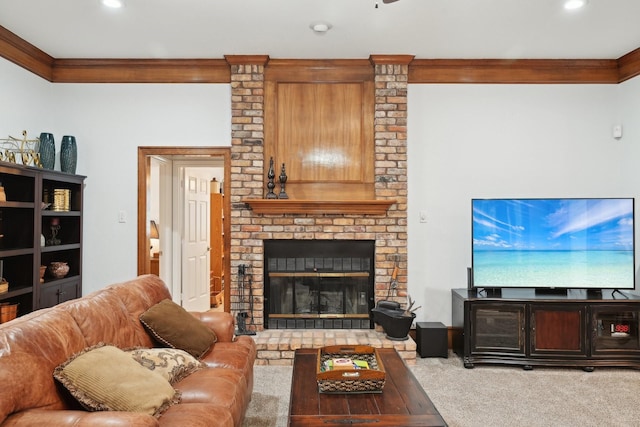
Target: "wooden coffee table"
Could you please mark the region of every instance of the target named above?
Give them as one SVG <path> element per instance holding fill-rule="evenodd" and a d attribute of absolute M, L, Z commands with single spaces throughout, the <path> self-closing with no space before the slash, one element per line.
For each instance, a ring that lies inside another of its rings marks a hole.
<path fill-rule="evenodd" d="M 416 426 L 448 426 L 417 380 L 394 349 L 378 349 L 378 354 L 385 368 L 386 374 L 386 382 L 381 393 L 345 394 L 327 394 L 319 393 L 316 378 L 317 349 L 298 349 L 295 354 L 289 414 L 289 427 L 336 426 L 357 425 L 381 427 Z"/>

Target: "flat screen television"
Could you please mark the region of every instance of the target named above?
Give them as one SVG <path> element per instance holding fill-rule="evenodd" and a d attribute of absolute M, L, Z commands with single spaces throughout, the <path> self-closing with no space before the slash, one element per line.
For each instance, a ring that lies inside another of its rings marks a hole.
<path fill-rule="evenodd" d="M 474 288 L 493 289 L 502 288 L 571 289 L 635 289 L 634 210 L 634 198 L 555 198 L 551 199 L 472 199 L 472 283 Z"/>

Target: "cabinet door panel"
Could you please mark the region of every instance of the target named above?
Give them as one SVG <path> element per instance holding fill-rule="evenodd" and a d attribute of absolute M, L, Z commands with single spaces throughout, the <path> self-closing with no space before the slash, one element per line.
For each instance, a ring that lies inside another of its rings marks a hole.
<path fill-rule="evenodd" d="M 79 297 L 79 282 L 74 281 L 72 282 L 57 285 L 43 286 L 40 292 L 40 308 L 50 307 L 69 300 L 74 299 Z"/>
<path fill-rule="evenodd" d="M 476 305 L 471 308 L 472 322 L 471 320 L 472 330 L 471 334 L 472 340 L 472 352 L 484 352 L 515 353 L 524 354 L 524 329 L 525 313 L 524 305 L 518 304 L 512 305 Z"/>
<path fill-rule="evenodd" d="M 593 330 L 592 337 L 592 348 L 591 350 L 593 355 L 603 355 L 621 357 L 627 357 L 632 356 L 637 358 L 640 353 L 640 329 L 639 325 L 640 313 L 640 309 L 635 306 L 618 305 L 614 306 L 603 305 L 591 307 L 592 325 Z"/>
<path fill-rule="evenodd" d="M 564 353 L 562 352 L 585 354 L 585 307 L 581 305 L 577 306 L 569 306 L 553 307 L 532 305 L 531 314 L 532 329 L 531 354 L 544 354 L 545 352 Z"/>

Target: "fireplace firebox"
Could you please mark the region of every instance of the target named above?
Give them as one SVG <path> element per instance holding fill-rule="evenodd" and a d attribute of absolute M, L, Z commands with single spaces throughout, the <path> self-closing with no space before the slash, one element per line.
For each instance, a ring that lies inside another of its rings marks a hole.
<path fill-rule="evenodd" d="M 375 242 L 367 240 L 264 240 L 265 275 L 265 294 L 264 326 L 269 329 L 371 329 L 373 325 L 371 311 L 374 305 L 374 264 Z"/>

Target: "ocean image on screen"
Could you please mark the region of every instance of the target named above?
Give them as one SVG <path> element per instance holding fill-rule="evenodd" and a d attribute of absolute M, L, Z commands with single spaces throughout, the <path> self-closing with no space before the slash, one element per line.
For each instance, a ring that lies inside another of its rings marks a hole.
<path fill-rule="evenodd" d="M 473 278 L 475 287 L 600 288 L 634 289 L 634 224 L 633 199 L 474 199 L 472 203 L 473 217 Z"/>

